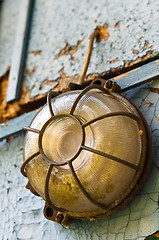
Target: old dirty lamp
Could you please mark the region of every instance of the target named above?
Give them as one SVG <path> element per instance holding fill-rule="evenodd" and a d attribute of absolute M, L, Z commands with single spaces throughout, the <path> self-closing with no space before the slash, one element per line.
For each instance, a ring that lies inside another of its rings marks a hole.
<path fill-rule="evenodd" d="M 48 96 L 48 102 L 35 116 L 27 130 L 24 147 L 24 161 L 21 168 L 22 174 L 27 177 L 29 181 L 28 188 L 34 193 L 41 196 L 46 202 L 44 213 L 47 218 L 68 226 L 73 219 L 87 219 L 94 220 L 110 214 L 127 204 L 135 195 L 141 187 L 147 174 L 151 159 L 151 138 L 147 124 L 142 115 L 132 103 L 118 93 L 111 91 L 99 85 L 91 84 L 83 90 L 76 90 L 57 95 L 51 92 Z"/>

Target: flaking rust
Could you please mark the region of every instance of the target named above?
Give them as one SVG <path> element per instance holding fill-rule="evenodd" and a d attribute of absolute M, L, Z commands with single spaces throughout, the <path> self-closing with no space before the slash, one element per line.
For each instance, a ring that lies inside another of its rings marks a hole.
<path fill-rule="evenodd" d="M 47 93 L 45 94 L 40 94 L 34 98 L 30 98 L 30 90 L 25 86 L 25 82 L 26 80 L 24 78 L 22 89 L 21 97 L 19 101 L 14 101 L 13 103 L 9 104 L 6 103 L 6 95 L 8 82 L 9 70 L 8 70 L 6 74 L 0 78 L 0 123 L 2 123 L 7 122 L 7 121 L 23 114 L 27 112 L 29 112 L 38 108 L 45 104 L 46 100 L 46 97 Z M 64 69 L 61 69 L 59 78 L 51 81 L 45 79 L 41 85 L 39 85 L 39 90 L 44 87 L 45 84 L 53 85 L 56 80 L 59 84 L 54 88 L 53 89 L 58 92 L 64 92 L 66 88 L 67 89 L 70 82 L 74 82 L 77 83 L 79 78 L 79 75 L 75 75 L 70 77 L 67 77 L 64 72 Z M 32 74 L 36 69 L 33 67 L 32 71 L 29 71 L 26 66 L 25 70 L 25 74 L 29 76 L 33 75 Z M 87 78 L 87 80 L 94 78 L 96 74 L 90 74 Z"/>
<path fill-rule="evenodd" d="M 23 84 L 21 97 L 19 101 L 14 101 L 13 103 L 9 104 L 6 103 L 6 95 L 8 83 L 9 71 L 9 69 L 6 74 L 2 77 L 0 79 L 0 114 L 0 123 L 6 122 L 7 121 L 11 119 L 21 115 L 32 110 L 37 108 L 43 104 L 44 104 L 45 100 L 46 100 L 46 96 L 39 95 L 39 96 L 32 99 L 30 97 L 30 90 L 27 89 L 24 84 Z"/>

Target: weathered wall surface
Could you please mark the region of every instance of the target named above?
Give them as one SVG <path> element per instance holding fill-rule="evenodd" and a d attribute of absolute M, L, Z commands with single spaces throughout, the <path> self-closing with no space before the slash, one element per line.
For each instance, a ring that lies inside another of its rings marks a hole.
<path fill-rule="evenodd" d="M 100 73 L 108 71 L 112 68 L 123 67 L 133 61 L 141 61 L 146 58 L 159 52 L 158 40 L 159 30 L 158 20 L 159 6 L 159 0 L 115 0 L 87 1 L 89 0 L 52 1 L 37 0 L 35 6 L 32 29 L 28 52 L 28 56 L 26 64 L 27 68 L 24 84 L 29 90 L 31 98 L 47 92 L 54 87 L 59 88 L 67 83 L 65 76 L 74 79 L 76 74 L 79 75 L 81 71 L 88 45 L 88 37 L 97 25 L 103 25 L 107 23 L 110 36 L 107 41 L 103 41 L 95 44 L 90 66 L 87 74 Z M 1 178 L 0 185 L 0 239 L 4 240 L 31 239 L 76 240 L 80 239 L 103 240 L 142 240 L 148 235 L 159 229 L 159 210 L 158 206 L 159 188 L 159 130 L 159 105 L 158 94 L 152 92 L 147 88 L 137 91 L 135 95 L 129 95 L 135 104 L 139 105 L 146 102 L 145 98 L 155 104 L 148 108 L 145 104 L 140 108 L 147 120 L 151 130 L 153 142 L 153 161 L 150 173 L 144 186 L 140 192 L 136 197 L 127 207 L 112 215 L 101 220 L 92 221 L 78 221 L 73 223 L 69 229 L 67 229 L 55 223 L 46 221 L 43 216 L 42 210 L 45 202 L 41 199 L 32 195 L 25 187 L 27 182 L 25 178 L 21 176 L 19 170 L 22 163 L 22 156 L 24 135 L 17 137 L 9 143 L 5 142 L 0 143 L 0 174 Z M 1 13 L 0 32 L 0 77 L 4 74 L 10 65 L 16 31 L 16 25 L 18 17 L 18 12 L 19 0 L 13 1 L 9 0 L 5 0 Z M 63 50 L 62 54 L 58 54 Z"/>
<path fill-rule="evenodd" d="M 112 0 L 91 1 L 85 0 L 80 1 L 76 0 L 64 1 L 36 0 L 33 17 L 31 35 L 29 43 L 28 55 L 26 63 L 26 79 L 24 85 L 29 89 L 31 98 L 44 93 L 55 87 L 59 89 L 66 84 L 63 76 L 73 79 L 76 74 L 80 75 L 88 45 L 89 37 L 92 32 L 98 25 L 102 26 L 108 24 L 108 31 L 110 35 L 107 41 L 96 42 L 88 72 L 88 74 L 107 72 L 112 68 L 124 67 L 134 61 L 142 61 L 143 55 L 146 58 L 159 52 L 158 40 L 159 30 L 158 20 L 159 0 Z M 2 12 L 0 47 L 0 76 L 4 74 L 11 63 L 13 47 L 18 20 L 18 12 L 19 0 L 14 1 L 6 0 Z M 61 54 L 59 54 L 63 49 L 66 50 L 67 43 L 69 48 Z M 70 50 L 75 47 L 74 51 Z"/>
<path fill-rule="evenodd" d="M 158 169 L 159 165 L 159 152 L 158 148 L 159 144 L 159 121 L 157 121 L 155 117 L 159 116 L 159 105 L 158 94 L 150 92 L 146 87 L 130 98 L 137 106 L 145 102 L 145 98 L 155 104 L 149 108 L 145 105 L 141 106 L 140 109 L 143 113 L 151 129 L 153 142 L 153 163 L 148 177 L 141 191 L 128 206 L 114 214 L 101 220 L 97 220 L 92 222 L 88 221 L 76 221 L 67 229 L 53 222 L 50 222 L 44 219 L 43 212 L 44 201 L 40 198 L 33 195 L 25 187 L 27 180 L 21 175 L 19 170 L 22 163 L 22 156 L 24 135 L 20 136 L 12 141 L 11 143 L 3 142 L 0 147 L 0 174 L 1 178 L 0 185 L 0 204 L 1 208 L 0 215 L 0 239 L 7 240 L 27 239 L 28 240 L 33 239 L 38 240 L 42 239 L 47 240 L 51 239 L 56 240 L 66 239 L 73 240 L 125 240 L 142 240 L 147 236 L 159 229 L 159 209 L 158 205 L 159 189 L 159 173 Z"/>

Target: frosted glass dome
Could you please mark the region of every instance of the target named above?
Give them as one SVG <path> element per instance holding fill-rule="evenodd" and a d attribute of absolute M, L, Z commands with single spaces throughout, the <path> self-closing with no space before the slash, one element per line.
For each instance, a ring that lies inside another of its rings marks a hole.
<path fill-rule="evenodd" d="M 31 185 L 39 195 L 51 204 L 54 208 L 75 218 L 87 219 L 96 218 L 108 213 L 122 202 L 131 193 L 139 179 L 145 163 L 147 148 L 147 140 L 145 127 L 139 113 L 133 105 L 128 102 L 125 98 L 118 94 L 109 92 L 101 88 L 95 87 L 89 87 L 83 91 L 80 90 L 67 92 L 56 97 L 51 100 L 50 106 L 54 112 L 51 114 L 48 103 L 39 111 L 30 124 L 30 130 L 26 133 L 24 149 L 24 159 L 23 170 L 28 178 Z"/>

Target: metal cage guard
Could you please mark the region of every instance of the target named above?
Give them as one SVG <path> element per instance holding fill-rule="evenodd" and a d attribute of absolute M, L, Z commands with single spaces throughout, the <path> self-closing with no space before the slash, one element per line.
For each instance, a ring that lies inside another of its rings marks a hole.
<path fill-rule="evenodd" d="M 104 210 L 108 210 L 109 209 L 115 205 L 115 203 L 109 204 L 111 205 L 106 205 L 100 202 L 93 198 L 83 186 L 78 177 L 73 167 L 72 162 L 75 160 L 82 150 L 89 151 L 95 154 L 97 154 L 103 156 L 112 160 L 120 163 L 123 164 L 128 167 L 131 168 L 137 172 L 140 170 L 140 164 L 137 166 L 122 159 L 116 157 L 95 149 L 89 147 L 84 145 L 85 139 L 85 128 L 91 124 L 102 119 L 117 116 L 122 116 L 130 118 L 138 123 L 139 129 L 141 129 L 141 122 L 140 118 L 135 115 L 134 113 L 128 112 L 117 112 L 104 114 L 87 122 L 82 124 L 78 118 L 74 115 L 74 112 L 78 103 L 84 94 L 86 94 L 88 91 L 96 89 L 101 91 L 106 94 L 111 95 L 115 98 L 109 91 L 98 85 L 90 85 L 81 92 L 76 99 L 71 109 L 69 114 L 63 114 L 54 116 L 53 110 L 51 104 L 51 99 L 57 95 L 53 91 L 48 94 L 47 102 L 49 109 L 51 117 L 43 126 L 41 130 L 40 131 L 29 127 L 24 127 L 25 130 L 35 132 L 33 133 L 39 134 L 39 142 L 38 140 L 39 147 L 39 151 L 34 154 L 24 161 L 21 167 L 21 172 L 23 176 L 27 177 L 25 170 L 26 165 L 37 156 L 41 154 L 46 161 L 50 164 L 47 172 L 45 184 L 45 198 L 48 205 L 52 208 L 56 210 L 64 213 L 68 211 L 67 210 L 62 208 L 60 208 L 54 205 L 51 200 L 49 194 L 49 182 L 51 174 L 53 167 L 58 166 L 62 166 L 68 164 L 69 167 L 76 182 L 78 186 L 81 191 L 89 201 L 100 208 Z M 83 138 L 82 143 L 79 150 L 75 155 L 74 157 L 69 160 L 59 163 L 51 161 L 45 154 L 42 147 L 42 140 L 43 134 L 46 128 L 51 121 L 57 117 L 59 117 L 66 116 L 76 119 L 80 124 L 83 132 Z M 142 135 L 141 134 L 141 139 L 143 145 L 142 137 Z M 141 155 L 142 157 L 142 153 L 141 151 Z"/>

